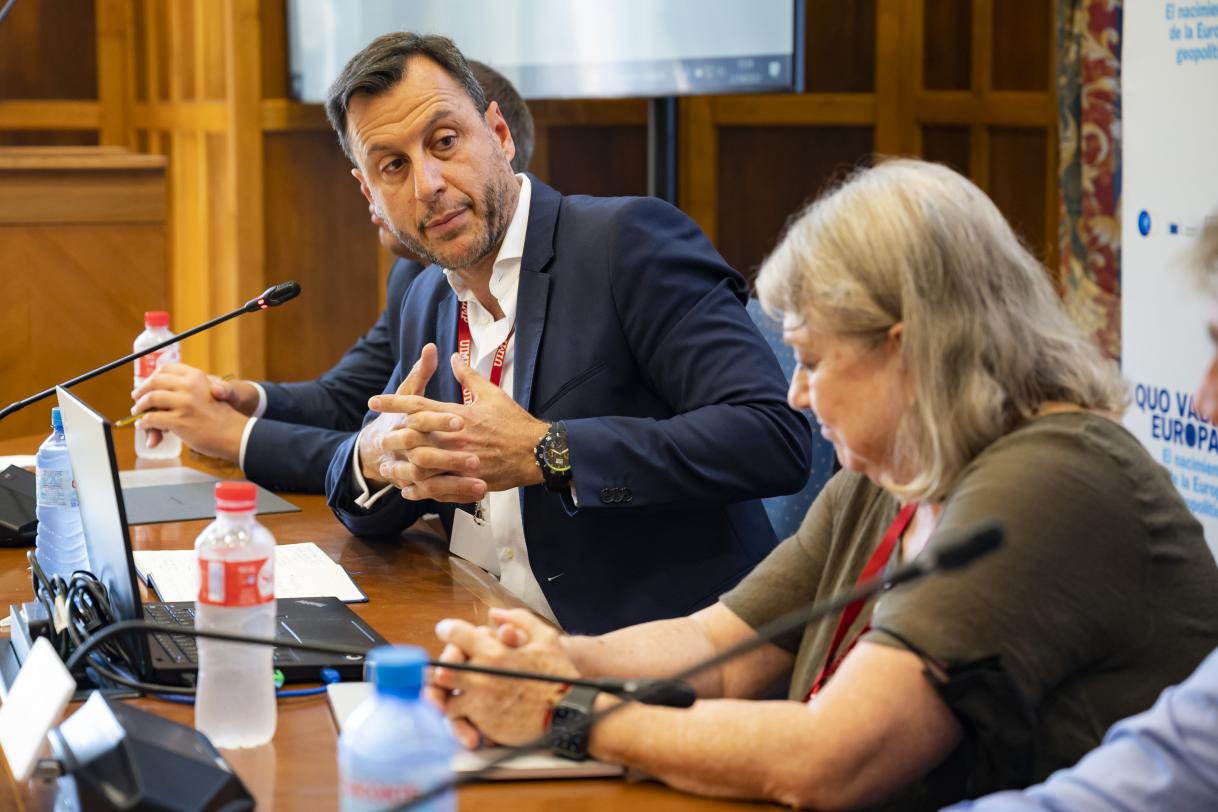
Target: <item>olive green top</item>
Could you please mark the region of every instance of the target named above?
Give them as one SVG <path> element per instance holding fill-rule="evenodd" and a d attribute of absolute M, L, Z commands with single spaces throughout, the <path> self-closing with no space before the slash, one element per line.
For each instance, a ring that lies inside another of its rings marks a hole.
<path fill-rule="evenodd" d="M 1044 779 L 1052 770 L 1072 764 L 1096 745 L 1113 722 L 1149 707 L 1163 688 L 1184 679 L 1218 643 L 1218 570 L 1198 525 L 1164 470 L 1120 424 L 1092 413 L 1070 412 L 1034 418 L 993 443 L 968 465 L 950 493 L 927 550 L 976 522 L 995 518 L 1005 526 L 1006 538 L 1000 550 L 964 569 L 935 576 L 895 589 L 864 609 L 855 627 L 871 624 L 866 641 L 908 648 L 953 672 L 941 694 L 965 727 L 965 741 L 947 762 L 899 798 L 896 807 L 919 808 Z M 852 586 L 898 511 L 897 500 L 861 475 L 842 471 L 821 492 L 796 535 L 784 541 L 722 601 L 754 628 L 792 609 L 826 599 Z M 824 663 L 839 618 L 835 616 L 777 642 L 796 654 L 789 697 L 801 700 Z"/>

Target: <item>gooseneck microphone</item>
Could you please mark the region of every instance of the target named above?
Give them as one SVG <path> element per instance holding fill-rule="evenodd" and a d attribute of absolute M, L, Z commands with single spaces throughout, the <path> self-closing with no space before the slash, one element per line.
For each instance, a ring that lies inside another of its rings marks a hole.
<path fill-rule="evenodd" d="M 213 319 L 166 340 L 92 370 L 58 385 L 67 389 L 158 350 L 216 326 L 222 323 L 245 313 L 255 312 L 278 306 L 296 297 L 301 291 L 300 285 L 294 280 L 270 287 L 260 295 L 228 313 Z M 14 402 L 0 411 L 0 420 L 19 410 L 54 394 L 56 385 L 20 401 Z"/>
<path fill-rule="evenodd" d="M 882 574 L 824 602 L 796 609 L 756 629 L 754 636 L 663 680 L 657 680 L 661 685 L 687 684 L 688 680 L 722 664 L 766 645 L 779 636 L 841 611 L 850 605 L 885 590 L 938 572 L 958 569 L 1000 547 L 1004 537 L 1002 524 L 992 520 L 978 523 L 951 533 L 951 537 L 937 542 L 935 550 L 925 550 L 912 562 L 898 568 L 888 575 Z M 391 808 L 390 812 L 402 812 L 422 805 L 449 791 L 487 776 L 503 764 L 521 756 L 550 748 L 562 730 L 552 728 L 536 740 L 516 747 L 505 748 L 502 754 L 488 761 L 479 770 L 463 774 L 423 792 L 401 805 Z M 584 724 L 589 728 L 635 702 L 650 704 L 645 689 L 636 694 L 623 696 L 623 701 L 587 717 Z"/>
<path fill-rule="evenodd" d="M 796 609 L 758 628 L 753 636 L 668 678 L 646 679 L 597 678 L 586 679 L 457 663 L 428 662 L 432 666 L 504 677 L 592 687 L 619 697 L 623 701 L 585 719 L 588 728 L 635 702 L 681 708 L 691 707 L 697 697 L 688 680 L 765 645 L 781 635 L 838 612 L 877 593 L 938 572 L 958 569 L 999 548 L 1005 535 L 1002 526 L 994 521 L 986 521 L 952 532 L 949 537 L 937 539 L 934 549 L 926 549 L 913 562 L 864 582 L 824 602 Z M 132 620 L 109 624 L 81 642 L 65 664 L 72 673 L 82 666 L 91 665 L 112 681 L 146 692 L 193 693 L 193 689 L 149 685 L 124 678 L 102 667 L 91 654 L 104 641 L 118 634 L 159 632 L 328 653 L 364 655 L 367 650 L 337 644 L 250 636 Z M 504 752 L 474 772 L 463 774 L 423 792 L 406 803 L 393 808 L 392 812 L 411 809 L 458 787 L 480 779 L 512 759 L 550 747 L 562 729 L 552 729 L 536 740 L 520 746 L 503 748 Z"/>
<path fill-rule="evenodd" d="M 67 659 L 65 666 L 71 674 L 84 664 L 97 665 L 89 656 L 109 638 L 123 634 L 142 632 L 152 633 L 159 632 L 232 642 L 241 642 L 314 652 L 357 656 L 361 657 L 367 654 L 366 648 L 329 643 L 318 643 L 290 638 L 275 638 L 187 628 L 175 625 L 138 620 L 126 620 L 111 623 L 83 640 Z M 690 707 L 696 700 L 696 694 L 686 682 L 662 679 L 631 679 L 609 678 L 586 679 L 468 664 L 458 664 L 429 661 L 427 665 L 515 679 L 522 679 L 589 687 L 620 697 L 636 697 L 645 703 L 675 707 Z M 175 686 L 155 686 L 142 684 L 111 673 L 103 667 L 103 675 L 120 684 L 140 690 L 170 693 L 193 694 L 195 689 Z"/>

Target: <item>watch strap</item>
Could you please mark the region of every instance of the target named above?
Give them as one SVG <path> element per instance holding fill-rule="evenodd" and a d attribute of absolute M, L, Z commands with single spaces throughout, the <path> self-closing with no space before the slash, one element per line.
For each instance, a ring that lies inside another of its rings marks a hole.
<path fill-rule="evenodd" d="M 555 421 L 550 424 L 546 433 L 538 442 L 534 449 L 535 462 L 543 473 L 545 487 L 549 490 L 559 492 L 565 491 L 569 487 L 572 477 L 572 473 L 570 463 L 564 469 L 556 469 L 550 463 L 548 455 L 551 449 L 556 447 L 566 450 L 570 460 L 566 428 L 562 421 Z"/>
<path fill-rule="evenodd" d="M 576 685 L 567 690 L 551 713 L 549 728 L 552 752 L 558 756 L 580 762 L 588 757 L 589 727 L 588 719 L 592 715 L 595 702 L 600 692 L 598 688 Z"/>

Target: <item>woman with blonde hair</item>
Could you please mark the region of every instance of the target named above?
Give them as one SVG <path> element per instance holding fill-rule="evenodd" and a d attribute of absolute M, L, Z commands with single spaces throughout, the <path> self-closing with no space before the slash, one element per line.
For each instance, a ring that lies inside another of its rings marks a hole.
<path fill-rule="evenodd" d="M 1030 256 L 990 200 L 968 180 L 943 166 L 898 159 L 859 171 L 798 215 L 760 272 L 757 285 L 763 305 L 782 316 L 784 336 L 800 361 L 788 395 L 793 407 L 811 409 L 846 469 L 825 486 L 799 530 L 715 605 L 688 617 L 635 626 L 596 638 L 562 637 L 525 612 L 492 612 L 492 628 L 447 620 L 438 627 L 447 658 L 572 675 L 667 676 L 753 635 L 754 629 L 790 610 L 842 592 L 863 578 L 924 554 L 979 520 L 996 519 L 1006 528 L 1004 548 L 965 570 L 924 580 L 720 666 L 698 681 L 700 701 L 688 711 L 631 706 L 592 729 L 586 745 L 592 756 L 638 768 L 680 788 L 709 795 L 762 798 L 825 810 L 882 804 L 898 808 L 930 808 L 995 789 L 1029 784 L 1095 747 L 1109 723 L 1149 706 L 1160 689 L 1186 676 L 1218 642 L 1218 572 L 1200 530 L 1166 474 L 1118 422 L 1125 391 L 1117 370 L 1066 317 L 1043 267 Z M 557 700 L 550 689 L 440 669 L 430 693 L 469 742 L 479 733 L 508 744 L 530 740 L 574 691 Z M 742 701 L 767 694 L 778 680 L 788 685 L 787 701 Z M 576 695 L 576 702 L 603 709 L 617 700 Z"/>

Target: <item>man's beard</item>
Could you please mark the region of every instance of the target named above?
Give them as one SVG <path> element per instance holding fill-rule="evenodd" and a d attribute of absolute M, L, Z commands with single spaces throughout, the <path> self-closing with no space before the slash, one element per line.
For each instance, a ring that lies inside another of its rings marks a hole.
<path fill-rule="evenodd" d="M 508 184 L 516 182 L 514 176 L 492 178 L 482 189 L 482 200 L 476 209 L 468 199 L 462 203 L 470 206 L 471 213 L 481 210 L 484 214 L 480 221 L 483 228 L 482 238 L 460 253 L 449 253 L 436 246 L 428 247 L 412 236 L 407 234 L 386 218 L 382 217 L 384 224 L 395 237 L 416 257 L 449 270 L 459 270 L 475 265 L 497 250 L 510 222 L 510 214 L 507 209 L 511 188 Z M 424 224 L 448 207 L 446 203 L 428 210 L 418 224 L 418 234 L 425 233 Z"/>

